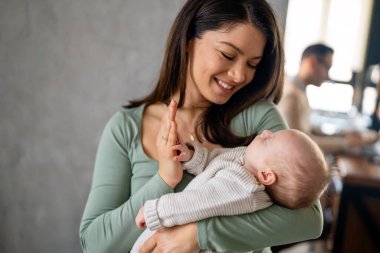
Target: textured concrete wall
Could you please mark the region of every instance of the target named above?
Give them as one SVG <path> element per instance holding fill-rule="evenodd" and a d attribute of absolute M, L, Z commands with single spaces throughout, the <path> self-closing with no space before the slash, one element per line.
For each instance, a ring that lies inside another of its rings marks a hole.
<path fill-rule="evenodd" d="M 158 0 L 109 0 L 105 1 L 99 0 L 0 0 L 0 7 L 0 203 L 0 252 L 6 253 L 29 252 L 81 252 L 78 237 L 78 228 L 91 181 L 93 163 L 98 139 L 106 121 L 126 100 L 143 95 L 152 87 L 161 61 L 165 41 L 171 22 L 184 1 Z"/>
<path fill-rule="evenodd" d="M 272 6 L 274 10 L 280 26 L 283 32 L 285 31 L 286 21 L 286 17 L 288 5 L 289 0 L 267 0 L 268 3 Z"/>
<path fill-rule="evenodd" d="M 0 206 L 0 253 L 34 252 L 38 253 L 51 252 L 81 252 L 78 237 L 78 227 L 91 182 L 93 162 L 100 134 L 108 118 L 128 99 L 140 97 L 152 88 L 161 62 L 164 45 L 171 22 L 184 1 L 171 0 L 18 0 L 0 0 Z"/>

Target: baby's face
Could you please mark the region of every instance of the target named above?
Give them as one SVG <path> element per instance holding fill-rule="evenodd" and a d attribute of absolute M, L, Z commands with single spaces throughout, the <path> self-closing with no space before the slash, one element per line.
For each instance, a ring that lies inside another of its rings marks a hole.
<path fill-rule="evenodd" d="M 292 135 L 291 131 L 287 130 L 281 130 L 274 133 L 268 130 L 264 130 L 261 134 L 257 136 L 249 145 L 246 152 L 245 157 L 245 164 L 248 169 L 255 171 L 266 168 L 268 165 L 267 163 L 269 159 L 273 159 L 291 154 L 293 149 L 292 140 Z"/>

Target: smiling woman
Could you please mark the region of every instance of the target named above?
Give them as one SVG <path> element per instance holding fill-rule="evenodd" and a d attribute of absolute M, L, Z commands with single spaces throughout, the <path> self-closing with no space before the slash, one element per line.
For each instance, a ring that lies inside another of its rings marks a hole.
<path fill-rule="evenodd" d="M 278 28 L 273 11 L 265 0 L 188 0 L 179 13 L 172 26 L 168 39 L 160 74 L 155 88 L 147 97 L 133 101 L 110 120 L 105 129 L 100 142 L 96 160 L 92 187 L 82 220 L 80 233 L 82 248 L 87 252 L 128 252 L 142 231 L 135 226 L 135 217 L 143 203 L 175 191 L 182 191 L 193 177 L 183 172 L 182 163 L 173 160 L 164 147 L 167 136 L 162 133 L 174 132 L 174 140 L 178 138 L 187 143 L 190 139 L 189 133 L 194 132 L 201 146 L 212 149 L 218 147 L 232 147 L 248 144 L 257 135 L 267 129 L 273 132 L 287 128 L 275 105 L 281 97 L 283 74 L 283 50 Z M 275 204 L 263 211 L 243 215 L 214 218 L 161 230 L 143 244 L 142 252 L 197 252 L 201 249 L 221 251 L 249 251 L 268 252 L 270 246 L 319 237 L 321 230 L 321 206 L 317 203 L 311 207 L 291 210 Z M 178 101 L 178 108 L 175 113 L 167 107 L 172 99 Z"/>

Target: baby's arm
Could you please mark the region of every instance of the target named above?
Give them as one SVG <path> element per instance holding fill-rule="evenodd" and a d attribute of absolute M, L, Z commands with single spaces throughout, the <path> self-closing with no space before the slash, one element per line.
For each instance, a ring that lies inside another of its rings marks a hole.
<path fill-rule="evenodd" d="M 177 152 L 178 156 L 174 157 L 174 161 L 178 161 L 183 162 L 183 169 L 188 171 L 190 174 L 197 175 L 203 171 L 207 165 L 207 159 L 209 155 L 209 151 L 198 143 L 193 141 L 186 144 L 180 141 L 177 141 L 178 144 L 172 147 L 172 150 Z"/>
<path fill-rule="evenodd" d="M 247 175 L 225 169 L 216 173 L 216 175 L 207 181 L 203 180 L 206 173 L 202 173 L 192 181 L 199 179 L 199 184 L 192 185 L 191 189 L 186 189 L 182 192 L 164 195 L 158 199 L 147 201 L 144 206 L 144 213 L 146 225 L 149 229 L 154 230 L 164 227 L 171 227 L 177 225 L 181 225 L 215 216 L 230 215 L 235 215 L 252 212 L 269 206 L 273 203 L 265 192 L 263 186 L 255 185 L 253 181 Z"/>
<path fill-rule="evenodd" d="M 182 160 L 183 164 L 183 169 L 194 175 L 197 175 L 204 171 L 212 160 L 216 157 L 230 150 L 229 148 L 216 148 L 212 150 L 211 151 L 206 148 L 202 146 L 197 142 L 193 141 L 185 144 L 186 148 L 190 151 L 185 151 L 187 154 L 187 152 L 191 152 L 190 158 L 185 160 L 186 159 Z"/>
<path fill-rule="evenodd" d="M 197 175 L 201 173 L 205 168 L 207 163 L 207 159 L 209 151 L 208 152 L 207 148 L 203 147 L 199 144 L 195 142 L 191 142 L 186 144 L 186 145 L 191 152 L 192 154 L 191 159 L 186 160 L 183 164 L 183 169 L 194 175 Z"/>
<path fill-rule="evenodd" d="M 174 161 L 183 162 L 186 164 L 191 164 L 182 168 L 191 170 L 190 173 L 194 174 L 198 174 L 203 171 L 202 165 L 204 168 L 205 162 L 199 165 L 199 162 L 203 162 L 199 159 L 197 159 L 201 153 L 202 157 L 207 151 L 207 149 L 203 148 L 199 145 L 196 145 L 196 149 L 197 151 L 194 157 L 195 151 L 194 143 L 184 144 L 178 137 L 177 144 L 171 147 L 171 151 L 176 151 L 177 155 L 173 159 Z M 141 207 L 138 212 L 135 219 L 136 226 L 140 228 L 144 228 L 145 224 L 144 207 Z M 192 170 L 190 169 L 193 167 L 195 168 Z"/>

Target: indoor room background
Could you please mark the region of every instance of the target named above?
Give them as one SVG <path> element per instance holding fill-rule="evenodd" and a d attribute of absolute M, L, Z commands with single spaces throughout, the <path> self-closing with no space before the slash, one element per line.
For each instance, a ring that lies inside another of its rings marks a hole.
<path fill-rule="evenodd" d="M 97 144 L 104 126 L 109 118 L 131 99 L 142 97 L 154 87 L 161 62 L 166 39 L 171 23 L 185 0 L 107 0 L 0 0 L 0 212 L 0 253 L 36 252 L 77 253 L 81 252 L 79 240 L 79 224 L 90 187 Z M 305 45 L 322 39 L 329 43 L 328 30 L 321 29 L 317 36 L 304 38 L 291 50 L 287 43 L 285 49 L 292 51 L 292 59 L 287 55 L 288 60 L 294 62 Z M 273 0 L 269 3 L 274 7 L 284 30 L 287 23 L 293 23 L 287 17 L 288 9 L 293 12 L 291 0 Z M 368 44 L 360 44 L 364 53 L 360 54 L 362 66 L 348 70 L 364 71 L 368 61 L 366 48 Z M 370 12 L 374 5 L 370 0 L 364 8 Z M 368 30 L 365 37 L 370 33 L 368 20 L 362 25 Z M 321 16 L 331 7 L 322 6 Z M 321 18 L 316 26 L 328 24 Z M 325 3 L 335 0 L 320 0 Z M 341 54 L 337 49 L 337 57 Z"/>

